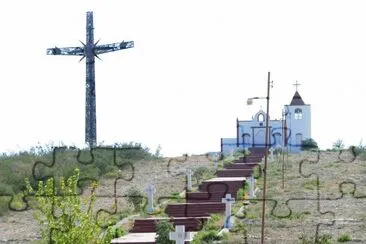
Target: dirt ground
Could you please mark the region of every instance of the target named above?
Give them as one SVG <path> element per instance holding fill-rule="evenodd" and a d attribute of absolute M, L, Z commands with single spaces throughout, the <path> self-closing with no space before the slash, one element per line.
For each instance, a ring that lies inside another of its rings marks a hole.
<path fill-rule="evenodd" d="M 116 185 L 117 201 L 117 212 L 123 211 L 126 207 L 130 207 L 125 198 L 122 197 L 130 187 L 135 186 L 145 193 L 145 188 L 150 184 L 155 184 L 156 192 L 154 198 L 156 200 L 160 197 L 170 197 L 173 192 L 182 192 L 185 184 L 185 174 L 179 175 L 184 172 L 189 168 L 194 169 L 201 166 L 206 166 L 213 167 L 213 163 L 204 156 L 189 156 L 187 161 L 183 161 L 183 157 L 179 157 L 172 161 L 168 166 L 169 157 L 158 161 L 145 161 L 134 163 L 134 175 L 130 169 L 126 169 L 121 175 L 124 179 L 118 180 Z M 33 210 L 21 212 L 15 212 L 11 211 L 6 215 L 0 218 L 0 242 L 25 243 L 39 239 L 39 233 L 40 227 L 33 217 Z M 96 193 L 97 197 L 95 209 L 105 209 L 111 211 L 116 210 L 113 206 L 114 202 L 113 196 L 115 179 L 102 179 L 99 183 Z M 123 180 L 133 178 L 129 181 Z M 85 195 L 89 192 L 85 190 Z"/>

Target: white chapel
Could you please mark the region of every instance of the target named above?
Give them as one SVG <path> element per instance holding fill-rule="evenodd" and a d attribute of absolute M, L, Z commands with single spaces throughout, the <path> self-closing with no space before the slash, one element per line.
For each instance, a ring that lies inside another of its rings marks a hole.
<path fill-rule="evenodd" d="M 280 120 L 269 120 L 269 130 L 270 134 L 269 145 L 270 148 L 288 148 L 288 152 L 297 153 L 301 151 L 302 140 L 311 138 L 311 107 L 309 104 L 305 104 L 297 89 L 289 105 L 284 105 L 283 114 L 283 118 Z M 266 114 L 263 110 L 259 110 L 255 115 L 253 115 L 251 120 L 236 120 L 236 138 L 221 138 L 221 153 L 229 153 L 238 149 L 263 148 L 265 147 L 266 117 Z"/>

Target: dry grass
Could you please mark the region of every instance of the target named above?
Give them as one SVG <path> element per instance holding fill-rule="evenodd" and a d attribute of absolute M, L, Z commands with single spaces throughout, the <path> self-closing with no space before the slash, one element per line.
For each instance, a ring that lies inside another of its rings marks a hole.
<path fill-rule="evenodd" d="M 267 183 L 265 229 L 266 243 L 306 243 L 299 239 L 302 236 L 310 240 L 316 234 L 316 224 L 321 223 L 327 224 L 336 219 L 333 226 L 322 225 L 319 230 L 319 236 L 330 235 L 334 243 L 342 234 L 347 233 L 354 240 L 359 240 L 366 244 L 366 198 L 361 197 L 366 195 L 366 162 L 358 159 L 350 163 L 351 155 L 346 153 L 342 154 L 343 161 L 339 161 L 337 152 L 327 152 L 321 153 L 319 162 L 315 163 L 304 161 L 300 166 L 300 162 L 305 159 L 316 161 L 317 157 L 316 153 L 305 152 L 299 155 L 291 155 L 285 163 L 284 180 L 284 188 L 282 188 L 282 161 L 269 162 L 267 177 Z M 259 243 L 261 234 L 262 200 L 247 207 L 247 218 L 242 220 L 248 232 L 248 243 Z M 317 192 L 318 186 L 320 196 L 319 206 L 320 213 L 317 209 Z M 264 179 L 258 179 L 257 187 L 262 188 Z M 320 214 L 327 211 L 333 211 L 335 215 L 327 214 Z M 261 192 L 256 197 L 262 199 Z M 340 186 L 344 194 L 342 198 Z M 355 190 L 354 197 L 350 193 Z M 278 206 L 273 207 L 276 201 Z"/>

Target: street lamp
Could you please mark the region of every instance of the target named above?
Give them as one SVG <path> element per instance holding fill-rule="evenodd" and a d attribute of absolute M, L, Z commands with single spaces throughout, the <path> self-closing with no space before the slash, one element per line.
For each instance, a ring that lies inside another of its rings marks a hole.
<path fill-rule="evenodd" d="M 251 97 L 253 98 L 248 98 L 247 103 L 247 105 L 252 105 L 253 104 L 253 100 L 258 99 L 267 99 L 267 97 Z"/>
<path fill-rule="evenodd" d="M 263 186 L 262 207 L 262 217 L 261 236 L 261 244 L 265 243 L 264 242 L 264 235 L 265 215 L 265 211 L 266 191 L 266 174 L 268 157 L 269 137 L 269 110 L 270 90 L 271 85 L 270 78 L 270 72 L 268 72 L 267 96 L 268 97 L 257 97 L 249 98 L 247 101 L 247 105 L 252 105 L 254 99 L 267 99 L 267 103 L 266 122 L 265 145 L 265 159 L 263 171 Z"/>

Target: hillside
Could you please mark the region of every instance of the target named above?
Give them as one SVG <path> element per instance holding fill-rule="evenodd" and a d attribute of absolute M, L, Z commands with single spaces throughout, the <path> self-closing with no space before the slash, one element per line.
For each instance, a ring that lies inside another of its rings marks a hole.
<path fill-rule="evenodd" d="M 97 197 L 95 207 L 95 211 L 99 209 L 105 209 L 111 211 L 116 210 L 115 220 L 121 219 L 120 215 L 135 215 L 139 213 L 133 213 L 132 206 L 127 202 L 126 197 L 123 197 L 131 187 L 139 189 L 141 193 L 145 195 L 145 188 L 150 184 L 155 184 L 156 192 L 155 197 L 156 201 L 159 197 L 171 197 L 173 192 L 179 193 L 184 189 L 185 179 L 184 173 L 188 167 L 193 169 L 203 166 L 212 167 L 213 163 L 204 156 L 197 156 L 170 158 L 154 158 L 149 155 L 141 155 L 125 162 L 127 166 L 123 167 L 119 170 L 115 168 L 107 171 L 102 175 L 96 174 L 98 167 L 91 167 L 85 171 L 81 170 L 82 177 L 91 176 L 98 180 L 99 185 L 96 192 Z M 10 200 L 9 196 L 0 196 L 0 209 L 2 209 L 2 216 L 0 216 L 0 241 L 8 241 L 12 240 L 18 243 L 31 241 L 39 238 L 39 226 L 33 217 L 33 210 L 23 211 L 7 211 L 7 205 Z M 19 155 L 9 158 L 4 158 L 1 162 L 3 166 L 1 182 L 3 186 L 3 190 L 0 193 L 6 193 L 13 192 L 22 185 L 22 178 L 24 182 L 24 177 L 31 177 L 32 168 L 36 161 L 51 162 L 53 157 L 49 154 L 40 156 L 30 155 Z M 60 176 L 59 168 L 80 166 L 75 160 L 75 152 L 67 152 L 58 156 L 56 162 L 64 162 L 63 166 L 57 166 L 59 170 L 51 171 L 44 171 L 45 175 L 49 175 L 50 172 Z M 16 198 L 12 206 L 21 209 L 24 207 L 20 198 Z M 114 208 L 114 184 L 116 181 L 117 204 L 117 209 Z M 89 195 L 88 188 L 85 188 L 83 195 Z M 70 169 L 65 169 L 61 172 L 70 172 Z M 12 171 L 12 168 L 22 169 L 17 171 Z M 112 155 L 103 155 L 104 159 Z M 133 171 L 129 164 L 133 165 Z"/>
<path fill-rule="evenodd" d="M 345 152 L 339 157 L 339 152 L 320 152 L 319 161 L 317 152 L 306 152 L 298 155 L 289 155 L 283 165 L 280 159 L 275 157 L 269 162 L 267 178 L 267 197 L 265 227 L 266 243 L 311 243 L 315 235 L 330 239 L 335 243 L 340 238 L 350 237 L 355 243 L 366 243 L 366 177 L 366 162 L 364 157 L 359 156 L 354 160 L 350 152 Z M 115 218 L 127 229 L 130 225 L 130 221 L 123 221 L 123 217 L 141 215 L 133 212 L 132 206 L 128 204 L 124 195 L 130 187 L 138 188 L 142 193 L 148 184 L 154 183 L 156 188 L 155 201 L 160 197 L 167 197 L 163 200 L 175 201 L 174 196 L 184 190 L 185 176 L 178 173 L 185 172 L 187 168 L 196 169 L 202 165 L 213 169 L 213 163 L 206 156 L 189 156 L 186 161 L 184 156 L 173 159 L 169 158 L 144 158 L 133 162 L 134 172 L 130 167 L 126 167 L 121 171 L 115 169 L 106 171 L 101 175 L 97 174 L 99 185 L 97 192 L 97 198 L 96 209 L 116 210 Z M 237 220 L 228 243 L 244 243 L 246 238 L 247 243 L 259 243 L 261 222 L 263 177 L 258 177 L 256 185 L 256 199 L 251 199 L 249 206 L 246 199 L 237 199 L 233 211 L 236 215 Z M 0 241 L 13 240 L 19 243 L 37 239 L 39 235 L 39 226 L 33 218 L 33 210 L 19 212 L 7 211 L 0 218 Z M 20 156 L 2 160 L 2 169 L 12 169 L 6 162 L 13 160 L 15 167 L 14 173 L 20 172 L 24 174 L 31 172 L 32 167 L 24 162 L 25 158 L 32 161 L 51 159 L 50 155 L 42 156 Z M 113 208 L 114 199 L 113 197 L 115 178 L 122 177 L 116 184 L 117 202 L 117 209 Z M 7 203 L 10 197 L 0 197 L 1 204 Z M 95 169 L 83 172 L 95 174 Z M 65 155 L 66 158 L 74 158 L 75 156 Z M 334 213 L 320 214 L 331 210 Z M 318 186 L 321 201 L 318 200 Z M 245 205 L 244 211 L 238 211 Z M 316 227 L 320 223 L 319 228 L 317 233 Z M 1 178 L 3 184 L 8 183 Z M 157 213 L 157 217 L 165 213 Z M 316 206 L 319 202 L 319 212 Z M 4 177 L 6 171 L 2 170 Z M 284 184 L 282 189 L 282 179 Z M 244 239 L 244 229 L 246 234 Z"/>

